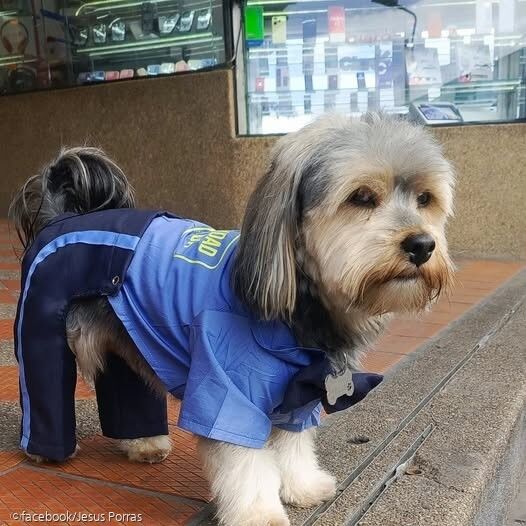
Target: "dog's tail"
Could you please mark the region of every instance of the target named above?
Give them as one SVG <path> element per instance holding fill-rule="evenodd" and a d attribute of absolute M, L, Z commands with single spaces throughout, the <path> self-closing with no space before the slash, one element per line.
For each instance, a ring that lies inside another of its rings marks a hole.
<path fill-rule="evenodd" d="M 100 149 L 89 147 L 62 148 L 57 157 L 38 174 L 30 178 L 17 192 L 10 206 L 9 217 L 14 224 L 25 252 L 41 229 L 56 216 L 68 212 L 80 214 L 99 210 L 121 208 L 135 208 L 134 190 L 119 166 Z"/>

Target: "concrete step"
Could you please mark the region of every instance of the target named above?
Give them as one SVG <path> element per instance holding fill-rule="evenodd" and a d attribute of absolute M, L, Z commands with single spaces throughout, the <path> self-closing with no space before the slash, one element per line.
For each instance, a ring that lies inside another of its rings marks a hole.
<path fill-rule="evenodd" d="M 506 524 L 514 496 L 518 492 L 526 454 L 525 406 L 526 402 L 526 271 L 523 271 L 416 351 L 407 356 L 389 371 L 382 385 L 357 406 L 346 412 L 327 418 L 318 436 L 319 453 L 323 466 L 337 476 L 339 488 L 336 498 L 314 510 L 288 508 L 292 525 L 335 526 L 497 526 Z M 210 507 L 197 523 L 210 524 Z"/>

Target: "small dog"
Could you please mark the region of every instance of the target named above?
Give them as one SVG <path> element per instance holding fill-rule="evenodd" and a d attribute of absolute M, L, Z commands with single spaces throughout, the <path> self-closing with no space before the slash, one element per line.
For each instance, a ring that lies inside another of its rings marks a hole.
<path fill-rule="evenodd" d="M 380 333 L 393 313 L 420 313 L 451 285 L 453 271 L 445 236 L 446 220 L 452 213 L 454 172 L 435 140 L 423 128 L 384 114 L 368 114 L 357 120 L 331 114 L 278 140 L 267 171 L 250 197 L 240 233 L 214 230 L 202 224 L 153 214 L 138 221 L 132 189 L 121 170 L 98 150 L 86 148 L 64 150 L 54 162 L 22 187 L 9 210 L 25 248 L 22 289 L 15 336 L 20 370 L 24 414 L 22 446 L 35 461 L 47 457 L 59 460 L 74 453 L 74 442 L 65 449 L 32 445 L 29 431 L 39 434 L 38 412 L 62 415 L 58 428 L 71 425 L 69 413 L 59 408 L 72 406 L 70 350 L 50 351 L 43 361 L 31 347 L 32 336 L 24 333 L 24 324 L 34 325 L 41 341 L 57 341 L 60 349 L 64 346 L 56 333 L 61 329 L 83 375 L 96 381 L 108 369 L 111 356 L 117 356 L 135 376 L 161 394 L 168 390 L 182 399 L 182 426 L 200 435 L 200 449 L 222 525 L 289 525 L 283 503 L 310 508 L 335 496 L 336 480 L 320 468 L 314 449 L 314 431 L 323 393 L 287 412 L 283 408 L 286 383 L 323 363 L 333 372 L 358 371 L 360 355 Z M 131 460 L 161 461 L 171 449 L 165 432 L 124 436 L 114 433 Z M 167 273 L 160 259 L 167 243 L 178 282 L 166 286 Z M 189 347 L 188 354 L 160 363 L 153 347 L 169 352 L 176 346 Z M 76 272 L 83 284 L 59 297 L 60 282 Z M 168 323 L 175 288 L 182 292 L 176 323 Z M 202 296 L 220 294 L 220 306 L 201 311 Z M 246 421 L 234 423 L 243 430 L 241 441 L 231 427 L 238 407 Z M 43 394 L 36 404 L 24 390 L 39 384 Z M 104 274 L 119 259 L 127 274 Z M 56 261 L 54 270 L 38 270 L 43 257 Z M 109 240 L 107 224 L 120 222 L 122 229 Z M 147 324 L 154 336 L 137 336 L 141 323 Z M 196 422 L 216 407 L 211 425 Z M 48 297 L 57 302 L 50 315 L 44 308 Z M 106 383 L 106 396 L 110 396 L 118 376 Z M 90 284 L 96 274 L 103 273 L 103 285 Z M 186 323 L 184 309 L 192 310 L 192 318 Z M 188 381 L 176 376 L 183 367 Z M 218 279 L 212 271 L 226 268 Z M 215 345 L 227 350 L 208 352 Z M 170 246 L 170 231 L 177 240 Z M 71 242 L 77 247 L 68 257 Z M 68 384 L 68 395 L 60 394 Z"/>

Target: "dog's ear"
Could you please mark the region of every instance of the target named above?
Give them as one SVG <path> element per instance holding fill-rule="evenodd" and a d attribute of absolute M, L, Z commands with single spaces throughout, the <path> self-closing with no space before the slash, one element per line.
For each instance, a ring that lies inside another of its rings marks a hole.
<path fill-rule="evenodd" d="M 273 150 L 269 168 L 257 185 L 249 200 L 242 225 L 241 234 L 233 275 L 233 286 L 239 298 L 260 317 L 264 319 L 289 319 L 296 304 L 296 245 L 301 217 L 301 208 L 299 193 L 302 175 L 308 164 L 308 159 L 311 154 L 307 143 L 297 140 L 294 133 L 280 139 Z"/>

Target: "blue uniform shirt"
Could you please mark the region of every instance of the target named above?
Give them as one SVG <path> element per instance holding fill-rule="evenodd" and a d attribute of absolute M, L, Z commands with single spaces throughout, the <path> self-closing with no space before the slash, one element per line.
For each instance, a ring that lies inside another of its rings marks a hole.
<path fill-rule="evenodd" d="M 70 302 L 76 298 L 106 296 L 144 357 L 172 394 L 182 399 L 179 426 L 197 434 L 249 447 L 263 447 L 273 425 L 297 432 L 318 424 L 322 401 L 327 412 L 340 411 L 358 402 L 382 380 L 380 375 L 356 373 L 352 376 L 353 391 L 339 397 L 334 405 L 328 405 L 324 382 L 330 368 L 325 352 L 299 347 L 290 328 L 282 322 L 257 321 L 233 295 L 230 279 L 239 233 L 235 231 L 219 231 L 197 222 L 181 219 L 162 212 L 123 209 L 97 212 L 78 216 L 67 214 L 56 219 L 41 231 L 24 257 L 22 269 L 22 291 L 15 324 L 15 339 L 20 369 L 20 380 L 23 414 L 21 446 L 27 451 L 60 460 L 66 458 L 75 448 L 75 416 L 74 412 L 75 364 L 65 338 L 65 320 Z M 99 391 L 97 396 L 107 405 Z"/>
<path fill-rule="evenodd" d="M 310 400 L 303 406 L 284 413 L 278 411 L 288 384 L 299 369 L 324 360 L 324 354 L 320 350 L 299 348 L 290 330 L 284 323 L 256 321 L 234 296 L 230 282 L 231 268 L 240 232 L 215 230 L 198 222 L 163 216 L 154 219 L 141 238 L 126 274 L 126 278 L 118 294 L 109 297 L 112 307 L 146 360 L 172 394 L 182 399 L 179 426 L 197 434 L 249 447 L 263 447 L 273 424 L 296 432 L 318 424 L 321 408 L 320 399 Z"/>

